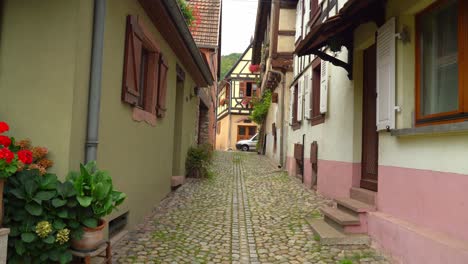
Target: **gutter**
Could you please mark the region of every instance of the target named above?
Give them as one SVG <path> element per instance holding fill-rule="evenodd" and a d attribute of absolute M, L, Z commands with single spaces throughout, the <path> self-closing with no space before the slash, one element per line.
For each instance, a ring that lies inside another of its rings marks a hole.
<path fill-rule="evenodd" d="M 206 83 L 209 85 L 213 84 L 213 77 L 211 73 L 210 69 L 204 60 L 193 38 L 191 33 L 188 28 L 187 24 L 177 3 L 176 0 L 163 0 L 162 3 L 165 7 L 177 28 L 181 37 L 183 41 L 187 47 L 195 63 L 200 70 Z"/>
<path fill-rule="evenodd" d="M 106 0 L 94 0 L 94 11 L 93 30 L 92 49 L 91 58 L 88 103 L 87 124 L 87 130 L 85 150 L 85 163 L 96 160 L 97 158 L 98 137 L 99 127 L 99 121 L 101 94 L 101 86 L 102 72 L 103 56 L 104 30 L 106 11 Z"/>

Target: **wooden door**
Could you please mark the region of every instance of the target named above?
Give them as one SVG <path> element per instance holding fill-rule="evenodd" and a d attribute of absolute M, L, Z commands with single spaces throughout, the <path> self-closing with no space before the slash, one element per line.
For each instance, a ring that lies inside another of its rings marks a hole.
<path fill-rule="evenodd" d="M 254 126 L 238 126 L 237 141 L 242 140 L 246 140 L 251 138 L 256 134 L 257 128 Z"/>
<path fill-rule="evenodd" d="M 363 90 L 363 115 L 362 138 L 362 173 L 360 187 L 377 192 L 378 180 L 378 136 L 376 124 L 376 46 L 374 45 L 364 51 L 364 67 Z"/>

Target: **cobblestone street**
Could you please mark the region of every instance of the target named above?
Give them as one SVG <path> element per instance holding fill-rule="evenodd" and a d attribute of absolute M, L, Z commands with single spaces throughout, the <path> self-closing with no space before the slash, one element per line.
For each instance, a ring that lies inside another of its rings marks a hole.
<path fill-rule="evenodd" d="M 132 231 L 114 247 L 114 260 L 118 263 L 337 263 L 341 264 L 362 263 L 388 263 L 378 252 L 366 246 L 324 246 L 319 243 L 303 218 L 308 215 L 321 216 L 318 208 L 331 202 L 304 188 L 302 184 L 273 167 L 264 156 L 259 156 L 253 153 L 225 152 L 216 152 L 213 170 L 214 174 L 213 178 L 204 180 L 191 180 L 176 191 L 170 194 L 148 218 L 146 222 Z"/>

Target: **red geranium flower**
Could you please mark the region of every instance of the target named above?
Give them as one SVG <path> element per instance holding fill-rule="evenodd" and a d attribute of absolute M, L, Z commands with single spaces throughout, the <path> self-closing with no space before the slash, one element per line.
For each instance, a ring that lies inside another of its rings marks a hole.
<path fill-rule="evenodd" d="M 11 143 L 11 140 L 8 136 L 0 135 L 0 145 L 1 145 L 5 147 L 9 147 Z"/>
<path fill-rule="evenodd" d="M 17 152 L 19 160 L 25 164 L 31 164 L 33 160 L 33 155 L 31 151 L 29 150 L 21 150 Z"/>
<path fill-rule="evenodd" d="M 7 123 L 5 122 L 0 122 L 0 134 L 5 132 L 9 130 L 9 127 Z"/>
<path fill-rule="evenodd" d="M 14 153 L 7 148 L 1 148 L 0 151 L 0 159 L 4 159 L 7 163 L 11 163 L 14 158 Z"/>

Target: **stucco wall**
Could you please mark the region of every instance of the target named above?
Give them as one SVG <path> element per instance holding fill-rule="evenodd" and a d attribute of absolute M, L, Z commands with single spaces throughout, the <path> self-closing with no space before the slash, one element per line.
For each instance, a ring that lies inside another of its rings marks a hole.
<path fill-rule="evenodd" d="M 130 225 L 139 222 L 170 190 L 170 181 L 172 174 L 172 166 L 175 111 L 183 111 L 180 162 L 176 171 L 183 173 L 187 148 L 195 142 L 195 125 L 198 102 L 196 97 L 190 99 L 189 94 L 195 85 L 188 73 L 185 78 L 183 109 L 175 109 L 176 87 L 176 64 L 178 60 L 169 45 L 155 28 L 137 1 L 133 0 L 112 0 L 108 2 L 105 29 L 104 56 L 102 86 L 102 97 L 100 123 L 100 144 L 98 150 L 98 162 L 101 167 L 109 170 L 114 179 L 116 187 L 128 194 L 128 198 L 122 209 L 114 215 L 130 210 Z M 158 119 L 155 127 L 143 122 L 139 123 L 132 120 L 132 107 L 121 102 L 121 94 L 125 39 L 126 18 L 128 14 L 137 15 L 159 43 L 162 53 L 166 56 L 169 65 L 167 97 L 166 101 L 167 109 L 166 116 L 162 119 Z"/>
<path fill-rule="evenodd" d="M 92 25 L 93 0 L 73 0 L 69 1 L 53 0 L 44 1 L 26 0 L 5 0 L 1 26 L 0 47 L 0 88 L 3 100 L 0 106 L 0 119 L 8 122 L 11 126 L 10 135 L 19 139 L 30 138 L 34 145 L 47 146 L 50 150 L 50 156 L 55 163 L 51 170 L 63 178 L 70 169 L 77 169 L 84 156 L 84 141 L 86 130 L 86 116 Z"/>
<path fill-rule="evenodd" d="M 221 122 L 221 133 L 217 134 L 216 143 L 218 150 L 225 150 L 229 149 L 236 150 L 235 146 L 237 141 L 238 125 L 247 126 L 257 126 L 254 122 L 248 123 L 243 123 L 248 117 L 248 115 L 228 115 L 218 121 Z"/>

